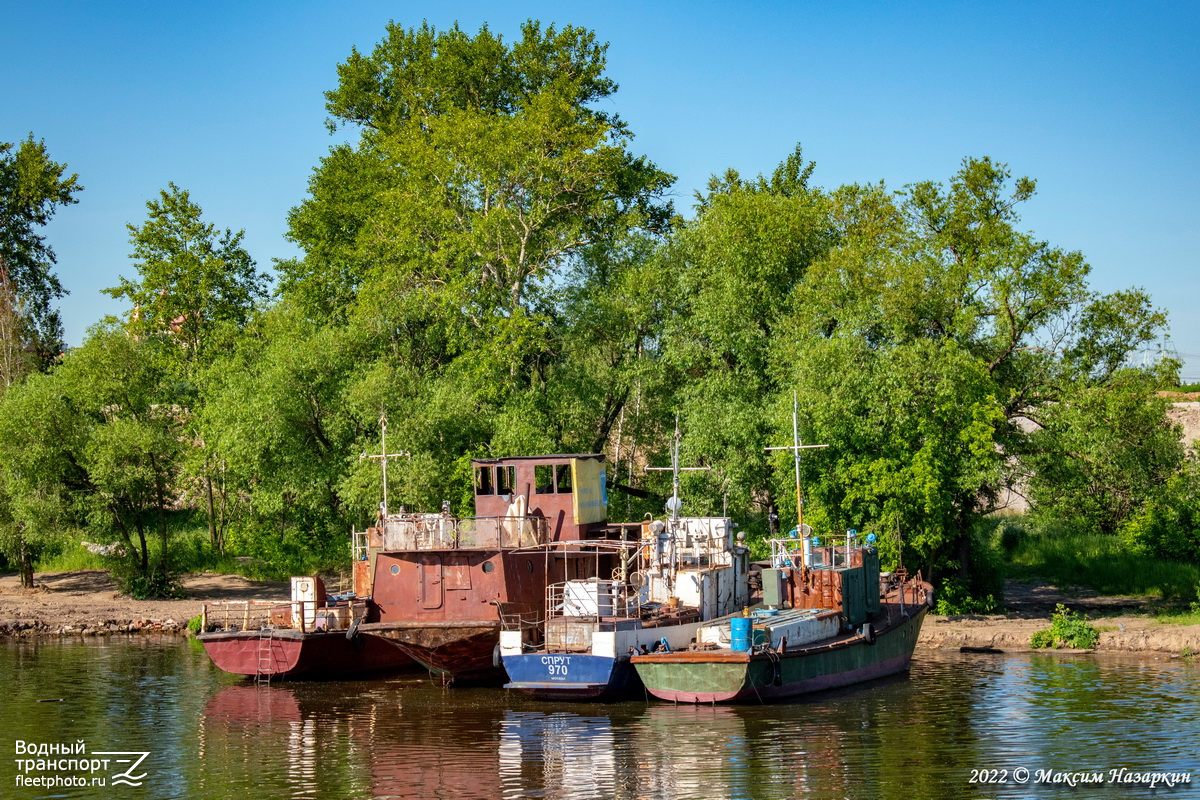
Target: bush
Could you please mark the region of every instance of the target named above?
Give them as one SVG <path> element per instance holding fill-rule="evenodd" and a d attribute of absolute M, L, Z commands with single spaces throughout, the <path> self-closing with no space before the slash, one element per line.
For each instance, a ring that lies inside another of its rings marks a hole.
<path fill-rule="evenodd" d="M 148 573 L 132 572 L 120 569 L 113 569 L 111 574 L 121 592 L 135 599 L 141 600 L 159 598 L 178 599 L 186 596 L 180 580 L 180 575 L 169 570 L 153 569 Z"/>
<path fill-rule="evenodd" d="M 942 564 L 943 577 L 937 582 L 937 602 L 936 611 L 940 615 L 997 613 L 1002 610 L 1004 593 L 1005 561 L 1000 544 L 1003 524 L 997 525 L 995 520 L 982 520 L 971 529 L 969 546 L 970 574 L 964 578 L 957 571 L 958 563 L 946 562 Z"/>
<path fill-rule="evenodd" d="M 1051 620 L 1051 627 L 1035 633 L 1031 639 L 1031 647 L 1036 649 L 1052 647 L 1058 648 L 1064 646 L 1076 649 L 1093 649 L 1099 641 L 1100 631 L 1087 622 L 1081 614 L 1069 610 L 1063 604 L 1058 604 Z"/>

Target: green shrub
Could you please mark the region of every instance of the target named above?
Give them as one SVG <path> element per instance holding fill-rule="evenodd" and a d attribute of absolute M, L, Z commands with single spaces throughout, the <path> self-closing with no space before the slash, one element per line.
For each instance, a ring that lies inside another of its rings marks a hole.
<path fill-rule="evenodd" d="M 1052 647 L 1058 648 L 1063 646 L 1075 649 L 1093 649 L 1099 641 L 1100 632 L 1079 613 L 1071 611 L 1059 603 L 1051 619 L 1051 627 L 1035 633 L 1031 639 L 1031 647 L 1036 649 Z"/>
<path fill-rule="evenodd" d="M 110 573 L 122 593 L 139 600 L 159 598 L 176 599 L 186 597 L 180 581 L 180 575 L 169 570 L 153 569 L 147 573 L 118 569 L 114 569 Z"/>
<path fill-rule="evenodd" d="M 202 615 L 196 615 L 196 616 L 188 620 L 187 627 L 188 633 L 193 636 L 197 635 L 201 632 L 202 626 Z"/>

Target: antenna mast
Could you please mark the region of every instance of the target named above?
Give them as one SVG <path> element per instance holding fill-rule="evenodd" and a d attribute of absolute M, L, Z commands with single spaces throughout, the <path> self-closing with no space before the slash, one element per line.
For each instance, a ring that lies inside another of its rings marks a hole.
<path fill-rule="evenodd" d="M 682 506 L 680 495 L 681 486 L 679 472 L 684 471 L 708 471 L 711 467 L 679 467 L 679 452 L 681 437 L 678 418 L 676 415 L 674 438 L 672 449 L 672 464 L 671 468 L 661 467 L 646 467 L 646 471 L 663 471 L 670 469 L 673 474 L 673 496 L 668 500 L 667 507 L 671 514 L 672 521 L 677 522 L 679 518 L 679 511 Z"/>
<path fill-rule="evenodd" d="M 383 496 L 382 513 L 385 518 L 388 514 L 388 497 L 387 466 L 388 458 L 411 457 L 411 452 L 402 450 L 394 454 L 388 454 L 386 444 L 387 419 L 386 412 L 383 412 L 380 419 L 381 437 L 381 454 L 377 455 L 362 453 L 359 459 L 380 459 L 382 466 L 382 482 Z"/>
<path fill-rule="evenodd" d="M 797 395 L 794 389 L 793 394 L 793 444 L 789 446 L 778 446 L 764 448 L 768 451 L 779 450 L 789 450 L 793 452 L 794 456 L 797 509 L 797 517 L 798 521 L 797 532 L 805 541 L 804 553 L 805 567 L 811 566 L 809 562 L 811 550 L 810 540 L 812 535 L 804 530 L 803 515 L 803 500 L 800 469 L 801 451 L 805 449 L 817 449 L 830 447 L 827 445 L 805 445 L 801 443 L 798 431 L 798 402 Z"/>

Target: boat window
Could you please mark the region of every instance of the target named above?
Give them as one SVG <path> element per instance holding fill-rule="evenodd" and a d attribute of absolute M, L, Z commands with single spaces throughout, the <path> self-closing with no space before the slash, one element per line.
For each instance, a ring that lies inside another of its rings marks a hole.
<path fill-rule="evenodd" d="M 535 492 L 539 494 L 553 494 L 555 491 L 555 482 L 552 465 L 535 465 Z"/>
<path fill-rule="evenodd" d="M 476 469 L 476 495 L 479 496 L 493 495 L 492 471 L 492 467 L 480 467 Z"/>
<path fill-rule="evenodd" d="M 496 493 L 502 495 L 512 493 L 515 487 L 515 466 L 500 466 L 496 468 Z"/>
<path fill-rule="evenodd" d="M 483 573 L 490 573 L 494 572 L 495 568 L 495 564 L 491 561 L 483 562 L 482 569 Z"/>
<path fill-rule="evenodd" d="M 567 464 L 556 466 L 557 480 L 557 493 L 570 494 L 572 490 L 571 479 L 571 466 Z"/>

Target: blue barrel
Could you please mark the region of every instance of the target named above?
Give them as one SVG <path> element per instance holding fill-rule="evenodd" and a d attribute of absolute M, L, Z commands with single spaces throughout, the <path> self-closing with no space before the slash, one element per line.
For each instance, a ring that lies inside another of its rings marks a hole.
<path fill-rule="evenodd" d="M 735 651 L 747 651 L 751 650 L 752 619 L 745 617 L 731 619 L 731 649 Z"/>

